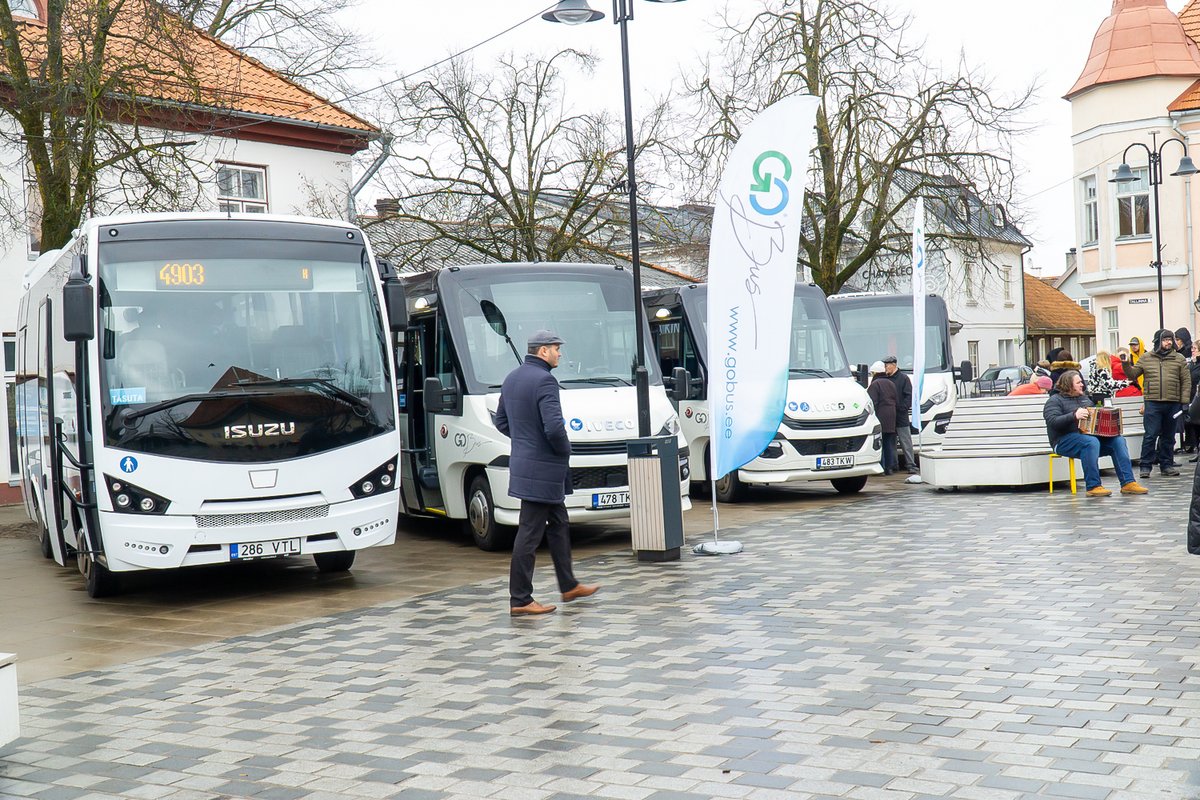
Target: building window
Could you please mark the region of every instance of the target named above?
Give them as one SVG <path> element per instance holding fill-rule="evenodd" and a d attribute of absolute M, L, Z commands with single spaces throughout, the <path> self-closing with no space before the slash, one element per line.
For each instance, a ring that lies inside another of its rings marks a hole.
<path fill-rule="evenodd" d="M 27 251 L 30 256 L 38 256 L 41 251 L 41 233 L 42 211 L 41 196 L 32 165 L 26 162 L 24 183 L 27 242 Z"/>
<path fill-rule="evenodd" d="M 1083 216 L 1082 221 L 1082 238 L 1084 246 L 1098 243 L 1098 217 L 1097 177 L 1093 175 L 1084 177 L 1081 181 L 1082 205 Z"/>
<path fill-rule="evenodd" d="M 14 335 L 5 333 L 2 340 L 2 361 L 3 373 L 0 381 L 3 385 L 7 415 L 7 431 L 8 453 L 10 468 L 10 476 L 19 475 L 19 461 L 16 428 L 15 378 L 16 364 L 16 340 Z"/>
<path fill-rule="evenodd" d="M 9 0 L 9 4 L 11 12 L 14 16 L 21 16 L 36 19 L 40 18 L 35 0 Z"/>
<path fill-rule="evenodd" d="M 1010 304 L 1012 303 L 1012 296 L 1011 277 L 1012 271 L 1011 267 L 1003 267 L 1002 270 L 1003 292 L 1003 298 L 1005 303 Z"/>
<path fill-rule="evenodd" d="M 266 168 L 226 164 L 219 164 L 217 171 L 218 201 L 219 210 L 223 212 L 266 213 L 268 209 L 267 199 Z"/>
<path fill-rule="evenodd" d="M 1091 313 L 1092 309 L 1091 300 L 1090 298 L 1084 298 L 1076 301 L 1080 307 L 1087 311 Z"/>
<path fill-rule="evenodd" d="M 1149 235 L 1149 201 L 1148 168 L 1135 168 L 1132 170 L 1137 180 L 1117 184 L 1118 232 L 1119 238 Z"/>
<path fill-rule="evenodd" d="M 979 373 L 979 341 L 968 341 L 968 359 L 973 367 L 973 371 L 977 376 Z"/>
<path fill-rule="evenodd" d="M 964 271 L 964 291 L 966 299 L 966 305 L 971 306 L 977 305 L 976 293 L 973 278 L 969 268 Z"/>
<path fill-rule="evenodd" d="M 1109 352 L 1114 354 L 1120 349 L 1121 345 L 1118 326 L 1118 307 L 1107 307 L 1103 309 L 1103 317 L 1105 329 L 1105 334 Z"/>
<path fill-rule="evenodd" d="M 997 341 L 998 359 L 1000 366 L 1007 366 L 1015 363 L 1015 353 L 1014 344 L 1011 339 L 1001 339 Z"/>

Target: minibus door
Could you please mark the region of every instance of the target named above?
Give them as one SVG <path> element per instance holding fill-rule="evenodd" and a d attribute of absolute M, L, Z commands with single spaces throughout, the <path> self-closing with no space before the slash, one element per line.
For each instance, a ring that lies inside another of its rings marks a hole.
<path fill-rule="evenodd" d="M 55 438 L 57 433 L 56 416 L 60 411 L 54 380 L 54 335 L 51 300 L 46 299 L 39 308 L 39 328 L 43 345 L 41 350 L 38 380 L 38 390 L 40 403 L 41 463 L 43 468 L 41 478 L 42 511 L 49 536 L 53 558 L 60 565 L 67 566 L 68 548 L 64 534 L 66 519 L 63 493 L 70 490 L 63 486 L 60 479 L 63 474 L 61 455 Z"/>
<path fill-rule="evenodd" d="M 405 342 L 404 373 L 404 390 L 401 400 L 401 429 L 404 440 L 405 468 L 402 472 L 402 490 L 406 508 L 419 513 L 445 514 L 437 468 L 435 441 L 436 432 L 434 415 L 426 409 L 424 398 L 424 380 L 437 374 L 428 366 L 435 363 L 436 329 L 436 314 L 427 314 L 414 320 L 408 331 Z"/>

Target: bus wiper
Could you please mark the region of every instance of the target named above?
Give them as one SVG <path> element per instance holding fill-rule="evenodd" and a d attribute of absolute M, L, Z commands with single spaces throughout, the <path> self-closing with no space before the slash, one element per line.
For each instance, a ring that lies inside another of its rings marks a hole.
<path fill-rule="evenodd" d="M 232 397 L 261 396 L 267 393 L 226 390 L 215 390 L 207 392 L 193 393 L 184 395 L 150 405 L 136 410 L 127 408 L 118 414 L 118 420 L 123 427 L 128 427 L 138 419 L 179 405 L 213 399 L 223 399 Z"/>
<path fill-rule="evenodd" d="M 559 381 L 560 384 L 571 383 L 587 383 L 605 385 L 621 385 L 628 386 L 633 384 L 627 379 L 615 376 L 596 376 L 598 377 L 574 378 L 564 379 Z"/>
<path fill-rule="evenodd" d="M 362 398 L 346 390 L 327 379 L 318 377 L 290 377 L 286 378 L 270 378 L 242 379 L 235 383 L 240 386 L 298 386 L 321 387 L 337 398 L 342 400 L 353 406 L 360 411 L 368 412 L 372 409 L 370 403 Z"/>
<path fill-rule="evenodd" d="M 833 377 L 832 373 L 822 368 L 802 367 L 794 367 L 789 369 L 789 373 L 796 374 L 817 374 L 826 377 Z"/>

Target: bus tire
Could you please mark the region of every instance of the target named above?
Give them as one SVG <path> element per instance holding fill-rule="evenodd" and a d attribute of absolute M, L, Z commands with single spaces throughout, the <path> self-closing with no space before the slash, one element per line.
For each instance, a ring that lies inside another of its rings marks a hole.
<path fill-rule="evenodd" d="M 495 519 L 495 509 L 489 482 L 485 475 L 477 475 L 470 483 L 466 498 L 467 518 L 464 524 L 466 531 L 470 533 L 477 547 L 482 550 L 490 552 L 501 551 L 512 547 L 513 533 L 511 529 L 498 524 Z"/>
<path fill-rule="evenodd" d="M 832 485 L 839 494 L 855 494 L 861 491 L 866 485 L 868 480 L 868 476 L 858 476 L 843 478 L 831 479 Z"/>
<path fill-rule="evenodd" d="M 120 592 L 120 577 L 103 566 L 94 556 L 81 553 L 77 556 L 79 565 L 85 579 L 86 590 L 89 597 L 96 599 L 114 596 Z"/>
<path fill-rule="evenodd" d="M 716 499 L 723 503 L 738 503 L 744 501 L 748 493 L 748 487 L 738 478 L 736 469 L 716 481 Z"/>
<path fill-rule="evenodd" d="M 352 568 L 357 551 L 351 550 L 313 554 L 313 558 L 320 573 L 327 573 L 346 572 Z"/>

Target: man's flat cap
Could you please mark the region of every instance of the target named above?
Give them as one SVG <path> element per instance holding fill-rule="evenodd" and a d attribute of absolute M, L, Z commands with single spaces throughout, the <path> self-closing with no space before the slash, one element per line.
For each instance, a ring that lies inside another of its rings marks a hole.
<path fill-rule="evenodd" d="M 888 355 L 882 359 L 884 364 L 896 364 L 897 360 L 896 356 L 892 355 Z"/>
<path fill-rule="evenodd" d="M 553 332 L 544 328 L 535 332 L 528 340 L 528 346 L 535 347 L 557 345 L 563 344 L 563 339 Z"/>

